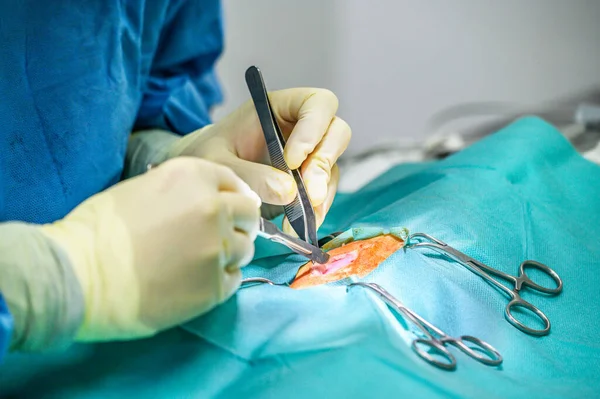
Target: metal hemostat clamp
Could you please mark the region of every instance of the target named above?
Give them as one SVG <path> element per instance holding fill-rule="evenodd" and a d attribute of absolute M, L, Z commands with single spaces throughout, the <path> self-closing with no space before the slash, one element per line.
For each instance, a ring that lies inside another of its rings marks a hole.
<path fill-rule="evenodd" d="M 258 277 L 254 277 L 250 278 L 242 279 L 240 288 L 245 288 L 257 285 L 266 284 L 273 286 L 289 286 L 289 284 L 287 283 L 276 283 L 266 278 Z"/>
<path fill-rule="evenodd" d="M 539 262 L 531 260 L 525 260 L 520 264 L 517 276 L 513 276 L 485 264 L 448 245 L 442 241 L 424 233 L 414 233 L 409 238 L 406 248 L 427 248 L 445 256 L 463 266 L 508 297 L 508 303 L 505 308 L 505 318 L 515 327 L 528 334 L 538 336 L 546 335 L 550 332 L 551 324 L 549 318 L 538 308 L 521 297 L 520 293 L 524 288 L 548 295 L 557 295 L 561 293 L 563 286 L 563 282 L 557 273 L 549 267 Z M 517 308 L 528 311 L 538 319 L 543 325 L 541 329 L 528 326 L 517 319 L 513 313 Z M 526 274 L 533 269 L 537 270 L 553 280 L 555 287 L 538 284 Z M 508 286 L 500 282 L 500 279 L 509 282 Z"/>
<path fill-rule="evenodd" d="M 401 302 L 382 287 L 375 283 L 353 282 L 347 285 L 347 291 L 352 287 L 358 286 L 369 289 L 379 295 L 388 306 L 400 315 L 411 321 L 421 332 L 423 338 L 417 338 L 412 341 L 411 347 L 416 354 L 427 362 L 442 369 L 451 371 L 456 369 L 456 359 L 446 346 L 453 345 L 467 355 L 480 363 L 490 366 L 499 366 L 503 360 L 499 352 L 488 343 L 476 337 L 465 335 L 458 337 L 451 337 L 405 306 Z"/>

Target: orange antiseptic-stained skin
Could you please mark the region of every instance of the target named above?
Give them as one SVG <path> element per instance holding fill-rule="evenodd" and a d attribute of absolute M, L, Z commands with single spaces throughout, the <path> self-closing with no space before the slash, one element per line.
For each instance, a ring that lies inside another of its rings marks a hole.
<path fill-rule="evenodd" d="M 328 274 L 315 273 L 315 268 L 324 269 L 323 265 L 314 264 L 312 261 L 307 263 L 300 268 L 294 280 L 291 284 L 292 288 L 300 289 L 332 282 L 340 280 L 351 276 L 364 277 L 374 270 L 381 263 L 397 250 L 403 247 L 404 241 L 392 235 L 382 235 L 364 240 L 354 241 L 329 251 L 330 259 L 327 265 L 333 261 L 337 255 L 350 254 L 357 257 L 350 264 Z"/>

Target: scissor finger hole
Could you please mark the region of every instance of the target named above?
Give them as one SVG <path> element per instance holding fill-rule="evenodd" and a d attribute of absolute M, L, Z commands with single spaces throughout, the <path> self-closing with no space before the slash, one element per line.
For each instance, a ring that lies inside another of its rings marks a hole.
<path fill-rule="evenodd" d="M 447 349 L 433 341 L 422 339 L 417 339 L 412 342 L 412 348 L 417 354 L 420 357 L 427 362 L 440 368 L 447 370 L 455 370 L 456 366 L 456 361 L 452 354 Z"/>
<path fill-rule="evenodd" d="M 525 284 L 541 292 L 549 294 L 559 294 L 562 290 L 562 281 L 556 272 L 544 264 L 531 260 L 525 260 L 520 267 L 520 271 Z"/>
<path fill-rule="evenodd" d="M 466 347 L 468 354 L 480 362 L 487 365 L 498 365 L 502 363 L 503 359 L 499 352 L 492 346 L 476 337 L 465 335 L 460 338 L 460 342 Z M 466 348 L 460 348 L 464 351 Z"/>
<path fill-rule="evenodd" d="M 547 335 L 550 329 L 550 322 L 546 315 L 537 308 L 529 303 L 521 300 L 513 300 L 506 307 L 505 315 L 509 322 L 522 331 L 532 335 Z"/>

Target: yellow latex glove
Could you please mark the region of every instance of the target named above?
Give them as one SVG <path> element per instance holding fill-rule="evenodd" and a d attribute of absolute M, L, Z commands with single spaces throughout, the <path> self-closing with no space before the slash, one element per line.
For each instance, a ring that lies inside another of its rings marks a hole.
<path fill-rule="evenodd" d="M 61 221 L 41 227 L 44 234 L 66 253 L 81 285 L 85 300 L 84 321 L 75 339 L 82 341 L 96 341 L 144 337 L 189 320 L 209 310 L 229 298 L 237 289 L 241 280 L 240 268 L 252 259 L 259 218 L 260 199 L 243 181 L 227 168 L 201 159 L 182 157 L 165 163 L 140 176 L 123 182 L 85 201 Z"/>
<path fill-rule="evenodd" d="M 300 169 L 316 214 L 317 226 L 321 225 L 334 199 L 339 178 L 338 167 L 334 164 L 347 147 L 351 136 L 351 130 L 347 123 L 337 116 L 338 100 L 332 92 L 323 89 L 303 88 L 277 91 L 268 94 L 273 110 L 287 142 L 284 151 L 285 160 L 291 169 Z M 174 144 L 168 153 L 168 157 L 186 155 L 199 157 L 228 166 L 250 186 L 261 198 L 263 202 L 278 207 L 263 207 L 263 215 L 270 217 L 282 212 L 281 206 L 290 203 L 295 197 L 297 191 L 295 183 L 292 177 L 269 166 L 269 158 L 262 129 L 253 103 L 249 100 L 237 110 L 217 123 L 185 136 Z M 285 219 L 283 227 L 286 232 L 294 234 L 290 224 Z"/>

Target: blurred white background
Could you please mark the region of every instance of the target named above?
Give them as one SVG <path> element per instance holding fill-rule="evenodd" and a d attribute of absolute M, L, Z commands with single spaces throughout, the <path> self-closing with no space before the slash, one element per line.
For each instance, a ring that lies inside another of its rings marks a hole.
<path fill-rule="evenodd" d="M 325 87 L 334 91 L 340 99 L 340 115 L 353 127 L 353 141 L 348 152 L 355 152 L 385 141 L 404 140 L 422 141 L 427 135 L 427 122 L 434 113 L 457 103 L 490 100 L 524 104 L 533 104 L 600 87 L 600 0 L 379 0 L 375 1 L 357 0 L 258 0 L 246 1 L 224 0 L 226 48 L 218 67 L 225 94 L 225 103 L 215 111 L 215 118 L 219 118 L 249 98 L 244 79 L 245 68 L 254 64 L 261 68 L 269 90 L 299 86 Z"/>

